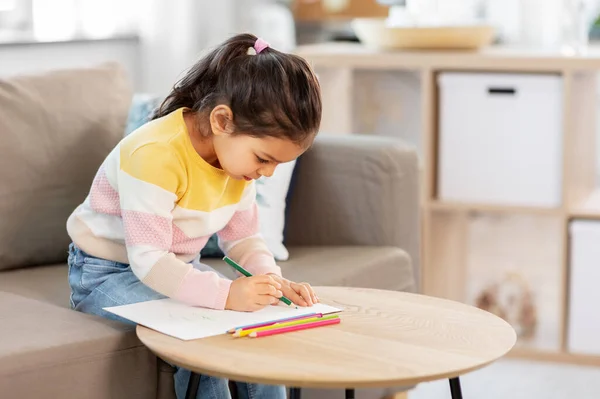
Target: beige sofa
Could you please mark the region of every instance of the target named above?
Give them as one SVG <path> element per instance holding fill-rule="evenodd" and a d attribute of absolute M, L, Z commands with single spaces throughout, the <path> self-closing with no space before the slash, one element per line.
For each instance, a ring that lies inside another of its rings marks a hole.
<path fill-rule="evenodd" d="M 122 69 L 113 64 L 87 69 L 71 70 L 0 80 L 0 398 L 172 398 L 172 370 L 156 358 L 140 343 L 131 327 L 70 310 L 66 260 L 69 241 L 64 224 L 71 210 L 84 199 L 97 168 L 107 154 L 123 135 L 132 92 Z M 286 242 L 291 252 L 290 260 L 280 263 L 286 277 L 310 282 L 315 285 L 338 285 L 414 291 L 418 277 L 418 216 L 417 159 L 414 151 L 391 139 L 359 136 L 334 137 L 323 134 L 300 162 L 287 224 Z M 308 390 L 303 397 L 333 397 L 330 392 Z M 380 397 L 384 391 L 370 390 L 360 397 Z"/>

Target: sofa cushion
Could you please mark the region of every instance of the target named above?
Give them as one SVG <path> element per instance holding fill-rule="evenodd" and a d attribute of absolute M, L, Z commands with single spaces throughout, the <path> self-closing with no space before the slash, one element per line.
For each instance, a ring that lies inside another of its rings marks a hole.
<path fill-rule="evenodd" d="M 0 387 L 14 397 L 79 397 L 94 398 L 117 397 L 140 398 L 153 396 L 157 375 L 161 376 L 159 397 L 172 398 L 171 370 L 166 366 L 162 373 L 157 373 L 157 360 L 139 343 L 131 327 L 67 309 L 69 290 L 67 279 L 67 265 L 61 264 L 0 272 L 0 347 Z M 279 262 L 285 276 L 296 281 L 307 281 L 314 285 L 337 286 L 351 286 L 397 290 L 414 291 L 414 282 L 410 258 L 402 249 L 391 247 L 352 246 L 322 247 L 290 247 L 290 261 Z M 205 259 L 204 261 L 230 277 L 234 275 L 231 269 L 220 259 Z"/>
<path fill-rule="evenodd" d="M 88 192 L 95 173 L 105 157 L 123 136 L 132 93 L 130 85 L 123 69 L 115 64 L 106 64 L 95 68 L 64 70 L 35 75 L 0 79 L 0 221 L 0 270 L 5 269 L 66 261 L 69 241 L 65 225 L 68 216 L 84 199 Z"/>
<path fill-rule="evenodd" d="M 156 396 L 157 360 L 138 340 L 132 327 L 121 323 L 108 321 L 95 316 L 88 315 L 5 292 L 0 292 L 0 385 L 3 397 L 36 398 L 60 397 L 111 398 L 147 398 Z"/>
<path fill-rule="evenodd" d="M 46 266 L 31 267 L 0 272 L 0 291 L 8 292 L 65 308 L 69 307 L 70 288 L 68 282 L 68 267 L 66 263 Z"/>
<path fill-rule="evenodd" d="M 282 270 L 283 276 L 291 280 L 307 282 L 315 286 L 349 286 L 395 290 L 415 292 L 415 284 L 411 261 L 406 252 L 401 249 L 393 247 L 353 246 L 318 246 L 296 247 L 289 247 L 290 255 L 289 261 L 277 262 Z M 232 270 L 221 259 L 203 259 L 202 262 L 206 263 L 228 276 L 233 276 Z"/>

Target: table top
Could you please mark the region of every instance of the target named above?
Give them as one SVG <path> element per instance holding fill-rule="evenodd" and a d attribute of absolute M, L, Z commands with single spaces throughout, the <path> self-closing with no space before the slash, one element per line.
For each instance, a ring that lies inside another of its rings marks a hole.
<path fill-rule="evenodd" d="M 138 338 L 155 354 L 166 361 L 201 373 L 240 381 L 301 387 L 340 388 L 384 387 L 415 384 L 436 379 L 451 378 L 482 367 L 503 356 L 515 345 L 516 335 L 512 327 L 500 318 L 477 308 L 449 300 L 402 292 L 340 287 L 317 287 L 316 291 L 323 303 L 342 308 L 341 324 L 259 338 L 233 338 L 229 334 L 190 341 L 183 341 L 141 326 L 137 327 Z"/>
<path fill-rule="evenodd" d="M 534 48 L 528 47 L 490 46 L 475 50 L 418 50 L 374 49 L 361 44 L 330 42 L 326 43 L 311 44 L 299 46 L 293 51 L 318 66 L 331 67 L 337 68 L 342 67 L 372 69 L 396 69 L 403 70 L 426 69 L 451 70 L 478 70 L 507 71 L 559 72 L 567 70 L 580 70 L 587 71 L 600 69 L 600 45 L 596 44 L 590 45 L 585 52 L 578 54 L 571 54 L 555 49 Z"/>

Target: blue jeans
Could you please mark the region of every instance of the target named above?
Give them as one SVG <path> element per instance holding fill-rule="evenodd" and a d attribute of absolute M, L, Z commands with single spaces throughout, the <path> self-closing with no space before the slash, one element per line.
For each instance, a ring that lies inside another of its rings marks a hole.
<path fill-rule="evenodd" d="M 70 305 L 75 310 L 130 324 L 134 323 L 106 311 L 102 308 L 165 298 L 162 294 L 157 293 L 139 280 L 132 271 L 130 265 L 98 258 L 88 254 L 73 244 L 69 248 L 68 264 L 69 268 L 69 283 L 71 288 Z M 285 388 L 281 386 L 241 383 L 236 382 L 237 389 L 240 399 L 284 399 L 286 395 Z M 196 399 L 226 399 L 231 397 L 226 379 L 202 375 Z M 174 378 L 176 395 L 178 399 L 185 398 L 191 371 L 176 367 Z M 194 260 L 193 267 L 203 270 L 215 270 Z"/>

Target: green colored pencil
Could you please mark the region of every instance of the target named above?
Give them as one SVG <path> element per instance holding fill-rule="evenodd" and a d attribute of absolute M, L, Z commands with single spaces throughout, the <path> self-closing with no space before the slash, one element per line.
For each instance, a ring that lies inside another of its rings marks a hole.
<path fill-rule="evenodd" d="M 229 265 L 245 276 L 247 277 L 251 277 L 253 275 L 245 269 L 230 258 L 226 256 L 222 259 Z M 291 300 L 284 296 L 283 295 L 280 299 L 280 300 L 285 303 L 289 306 L 293 305 L 292 304 Z"/>

